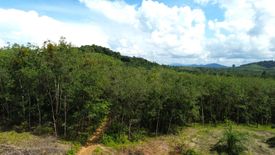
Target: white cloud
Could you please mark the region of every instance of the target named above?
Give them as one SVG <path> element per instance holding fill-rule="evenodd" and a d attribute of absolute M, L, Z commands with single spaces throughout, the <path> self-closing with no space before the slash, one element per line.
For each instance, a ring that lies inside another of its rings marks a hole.
<path fill-rule="evenodd" d="M 130 24 L 137 25 L 139 21 L 136 19 L 137 15 L 137 13 L 134 5 L 129 5 L 125 2 L 122 0 L 111 1 L 107 0 L 78 0 L 82 3 L 86 4 L 87 6 L 88 7 L 94 11 L 95 11 L 99 12 L 103 14 L 108 18 L 117 22 L 121 23 L 125 23 Z"/>
<path fill-rule="evenodd" d="M 233 0 L 229 1 L 225 0 L 218 1 L 221 8 L 225 9 L 225 19 L 222 21 L 209 21 L 208 23 L 209 29 L 213 30 L 215 36 L 209 41 L 207 47 L 211 54 L 210 57 L 218 58 L 233 59 L 242 59 L 243 62 L 267 59 L 272 59 L 275 57 L 274 46 L 271 41 L 275 36 L 275 10 L 271 7 L 272 5 L 269 0 L 263 0 L 259 1 L 253 0 Z"/>
<path fill-rule="evenodd" d="M 159 2 L 151 0 L 143 0 L 139 7 L 128 4 L 121 0 L 114 1 L 84 0 L 80 0 L 80 2 L 84 3 L 87 7 L 109 19 L 114 26 L 112 26 L 112 31 L 110 35 L 113 36 L 112 48 L 120 51 L 124 54 L 138 56 L 142 56 L 148 59 L 162 63 L 171 63 L 171 60 L 177 57 L 198 58 L 205 57 L 207 53 L 203 52 L 205 27 L 205 17 L 203 11 L 199 9 L 192 9 L 188 6 L 180 7 L 175 6 L 171 7 Z"/>
<path fill-rule="evenodd" d="M 194 0 L 194 2 L 198 4 L 203 5 L 207 4 L 211 2 L 212 4 L 217 2 L 219 0 Z"/>
<path fill-rule="evenodd" d="M 5 46 L 5 42 L 1 39 L 0 40 L 0 48 Z"/>
<path fill-rule="evenodd" d="M 13 9 L 0 9 L 0 39 L 11 42 L 24 43 L 28 42 L 35 43 L 41 45 L 44 41 L 49 39 L 54 41 L 58 41 L 61 36 L 66 37 L 68 41 L 69 41 L 76 45 L 89 44 L 93 44 L 93 43 L 105 46 L 108 46 L 107 42 L 108 40 L 107 36 L 102 32 L 100 28 L 94 25 L 90 24 L 79 24 L 67 23 L 59 21 L 47 16 L 40 16 L 37 12 L 33 11 L 24 11 Z"/>
<path fill-rule="evenodd" d="M 232 63 L 240 64 L 248 61 L 255 61 L 265 59 L 271 59 L 275 57 L 275 10 L 269 0 L 194 0 L 197 4 L 219 6 L 224 12 L 224 19 L 216 20 L 207 20 L 204 13 L 205 10 L 197 9 L 187 6 L 174 6 L 172 7 L 160 2 L 152 0 L 143 0 L 140 6 L 127 4 L 124 0 L 78 0 L 83 4 L 89 8 L 91 12 L 86 17 L 92 19 L 91 23 L 73 23 L 63 22 L 47 16 L 42 16 L 33 11 L 23 11 L 12 9 L 0 9 L 0 45 L 7 41 L 14 42 L 30 42 L 41 43 L 48 39 L 56 41 L 63 35 L 71 42 L 76 45 L 91 44 L 97 44 L 109 47 L 126 55 L 133 56 L 140 56 L 161 63 L 171 63 L 175 62 L 184 63 L 202 63 L 217 62 L 229 65 Z"/>

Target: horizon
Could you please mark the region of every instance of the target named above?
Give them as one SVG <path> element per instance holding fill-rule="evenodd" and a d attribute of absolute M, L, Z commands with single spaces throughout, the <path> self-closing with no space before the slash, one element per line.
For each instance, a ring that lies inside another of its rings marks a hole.
<path fill-rule="evenodd" d="M 64 0 L 57 1 L 51 0 L 46 1 L 42 0 L 31 0 L 25 1 L 19 0 L 1 1 L 0 8 L 0 47 L 7 45 L 7 42 L 14 43 L 25 44 L 29 42 L 35 45 L 41 46 L 45 40 L 51 40 L 57 42 L 62 35 L 71 43 L 75 46 L 88 45 L 94 44 L 106 47 L 119 52 L 123 55 L 141 57 L 150 61 L 168 65 L 173 63 L 186 64 L 208 64 L 215 63 L 227 66 L 238 65 L 267 60 L 273 60 L 275 55 L 275 11 L 268 0 L 264 0 L 260 2 L 255 0 L 234 0 L 230 1 L 222 0 L 177 0 L 173 1 L 163 0 Z"/>

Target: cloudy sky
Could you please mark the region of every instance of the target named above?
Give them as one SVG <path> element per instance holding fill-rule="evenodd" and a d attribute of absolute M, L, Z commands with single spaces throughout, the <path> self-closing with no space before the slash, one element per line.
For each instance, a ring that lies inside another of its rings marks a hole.
<path fill-rule="evenodd" d="M 0 46 L 5 46 L 6 42 L 24 44 L 29 42 L 40 46 L 44 40 L 58 41 L 61 36 L 66 37 L 69 42 L 76 46 L 91 44 L 95 44 L 104 46 L 120 52 L 125 55 L 142 57 L 152 61 L 164 64 L 178 63 L 187 64 L 194 64 L 219 63 L 230 66 L 233 64 L 241 64 L 255 61 L 266 60 L 272 60 L 275 56 L 275 11 L 273 1 L 269 0 L 0 0 Z"/>

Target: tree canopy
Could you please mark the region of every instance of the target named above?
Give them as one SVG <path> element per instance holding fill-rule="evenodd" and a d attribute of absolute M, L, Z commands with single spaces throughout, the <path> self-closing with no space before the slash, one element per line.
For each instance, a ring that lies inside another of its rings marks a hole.
<path fill-rule="evenodd" d="M 237 123 L 252 124 L 270 124 L 274 116 L 275 90 L 275 81 L 270 78 L 243 76 L 228 76 L 209 74 L 195 74 L 156 64 L 141 58 L 134 58 L 123 56 L 106 48 L 94 45 L 90 46 L 74 47 L 62 40 L 58 43 L 46 42 L 43 47 L 37 47 L 30 45 L 14 45 L 0 49 L 0 126 L 2 130 L 10 129 L 30 131 L 41 133 L 51 133 L 57 136 L 85 141 L 89 134 L 93 132 L 102 120 L 107 117 L 112 120 L 108 132 L 115 134 L 126 134 L 129 139 L 134 139 L 134 133 L 142 131 L 156 135 L 163 133 L 171 132 L 178 126 L 196 122 L 203 123 L 218 123 L 230 120 Z"/>

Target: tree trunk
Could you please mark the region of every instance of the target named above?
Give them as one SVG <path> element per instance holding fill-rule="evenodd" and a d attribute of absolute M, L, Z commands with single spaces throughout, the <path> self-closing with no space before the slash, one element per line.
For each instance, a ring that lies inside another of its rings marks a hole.
<path fill-rule="evenodd" d="M 37 107 L 38 113 L 39 119 L 38 117 L 39 121 L 39 126 L 41 126 L 42 122 L 41 112 L 39 102 L 40 102 L 38 97 L 36 96 Z"/>
<path fill-rule="evenodd" d="M 169 133 L 171 126 L 171 124 L 173 116 L 172 114 L 169 120 L 169 123 L 167 131 L 167 135 Z"/>
<path fill-rule="evenodd" d="M 23 111 L 24 122 L 26 119 L 26 110 L 25 105 L 24 101 L 25 103 L 24 90 L 22 84 L 21 79 L 19 79 L 20 88 L 22 91 L 21 98 Z"/>
<path fill-rule="evenodd" d="M 157 120 L 155 133 L 156 137 L 158 135 L 159 121 L 159 112 L 158 110 Z"/>
<path fill-rule="evenodd" d="M 201 109 L 202 107 L 201 112 L 201 116 L 203 127 L 205 123 L 204 118 L 204 108 L 202 98 L 201 101 Z"/>
<path fill-rule="evenodd" d="M 128 138 L 130 141 L 131 137 L 131 126 L 132 124 L 130 119 L 128 129 Z"/>
<path fill-rule="evenodd" d="M 31 128 L 31 100 L 30 93 L 28 90 L 28 123 L 29 131 Z"/>
<path fill-rule="evenodd" d="M 51 106 L 52 116 L 55 133 L 56 138 L 58 136 L 57 131 L 57 125 L 55 116 L 54 105 L 51 93 L 50 94 L 50 90 L 48 93 L 49 93 L 50 102 Z"/>
<path fill-rule="evenodd" d="M 64 118 L 65 116 L 64 121 L 64 137 L 67 137 L 67 98 L 65 95 L 64 102 Z"/>
<path fill-rule="evenodd" d="M 60 96 L 59 98 L 60 88 L 59 79 L 58 77 L 56 81 L 55 79 L 55 103 L 56 101 L 55 110 L 55 114 L 57 115 L 59 110 L 59 106 Z"/>

